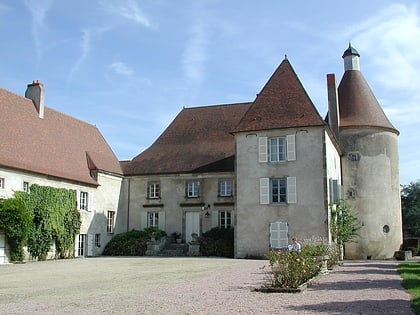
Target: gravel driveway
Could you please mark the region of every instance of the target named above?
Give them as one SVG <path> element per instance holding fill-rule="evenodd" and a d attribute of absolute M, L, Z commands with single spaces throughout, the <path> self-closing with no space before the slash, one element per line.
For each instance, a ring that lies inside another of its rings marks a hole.
<path fill-rule="evenodd" d="M 239 260 L 208 258 L 109 258 L 94 258 L 65 260 L 20 264 L 0 265 L 0 314 L 414 314 L 410 307 L 410 295 L 402 288 L 400 276 L 396 272 L 398 261 L 346 261 L 343 266 L 336 267 L 334 271 L 322 276 L 302 293 L 266 293 L 254 292 L 253 289 L 261 286 L 266 276 L 260 268 L 267 262 L 255 260 Z"/>

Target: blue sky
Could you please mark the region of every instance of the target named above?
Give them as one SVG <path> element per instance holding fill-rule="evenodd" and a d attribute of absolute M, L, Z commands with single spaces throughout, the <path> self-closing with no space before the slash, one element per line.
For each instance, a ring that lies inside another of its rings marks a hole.
<path fill-rule="evenodd" d="M 417 128 L 420 122 L 420 9 L 415 1 L 355 0 L 348 3 L 339 1 L 239 0 L 77 0 L 73 1 L 45 0 L 0 0 L 0 29 L 2 36 L 2 48 L 0 52 L 0 87 L 23 96 L 28 83 L 38 79 L 45 84 L 47 106 L 97 126 L 120 160 L 131 159 L 152 144 L 183 107 L 252 101 L 286 55 L 322 117 L 327 113 L 326 73 L 335 73 L 338 83 L 343 73 L 342 55 L 350 40 L 361 55 L 360 63 L 362 72 L 390 120 L 401 133 L 399 138 L 401 183 L 405 184 L 420 179 L 420 148 Z"/>

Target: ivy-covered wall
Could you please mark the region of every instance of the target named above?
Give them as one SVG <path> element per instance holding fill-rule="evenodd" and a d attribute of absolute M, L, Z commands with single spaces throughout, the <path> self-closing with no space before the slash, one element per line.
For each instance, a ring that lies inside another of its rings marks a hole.
<path fill-rule="evenodd" d="M 56 254 L 57 258 L 72 257 L 74 253 L 74 244 L 75 236 L 79 234 L 81 222 L 79 211 L 76 208 L 76 191 L 62 188 L 57 188 L 46 186 L 40 186 L 35 184 L 30 187 L 30 193 L 20 192 L 15 192 L 14 197 L 4 200 L 0 202 L 0 229 L 4 230 L 8 240 L 8 244 L 10 248 L 10 257 L 12 261 L 22 261 L 24 258 L 23 246 L 27 246 L 28 252 L 32 257 L 40 260 L 45 259 L 48 252 L 54 243 L 56 247 Z"/>

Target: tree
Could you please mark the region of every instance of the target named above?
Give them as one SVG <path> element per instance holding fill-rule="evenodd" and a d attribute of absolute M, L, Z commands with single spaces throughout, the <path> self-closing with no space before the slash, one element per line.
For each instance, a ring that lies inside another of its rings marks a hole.
<path fill-rule="evenodd" d="M 403 231 L 404 237 L 420 237 L 420 179 L 416 183 L 412 182 L 407 185 L 402 185 L 401 196 L 402 211 Z"/>
<path fill-rule="evenodd" d="M 331 212 L 330 229 L 332 236 L 334 242 L 339 246 L 340 250 L 340 255 L 343 259 L 343 248 L 344 244 L 350 242 L 354 241 L 357 235 L 357 232 L 360 228 L 358 219 L 353 213 L 351 206 L 343 199 L 339 199 L 330 205 Z"/>

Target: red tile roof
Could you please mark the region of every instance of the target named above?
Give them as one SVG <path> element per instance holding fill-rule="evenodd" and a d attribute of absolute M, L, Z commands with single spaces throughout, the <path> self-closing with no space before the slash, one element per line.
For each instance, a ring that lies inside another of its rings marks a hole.
<path fill-rule="evenodd" d="M 248 111 L 233 132 L 243 132 L 274 129 L 298 127 L 311 126 L 324 126 L 325 123 L 307 94 L 287 58 L 285 58 L 258 95 Z"/>
<path fill-rule="evenodd" d="M 184 108 L 156 141 L 147 149 L 136 157 L 130 162 L 121 162 L 125 175 L 158 174 L 205 171 L 233 171 L 233 157 L 235 153 L 235 142 L 234 137 L 230 132 L 237 124 L 249 107 L 250 103 L 234 104 L 188 108 Z"/>
<path fill-rule="evenodd" d="M 393 126 L 386 116 L 361 72 L 357 70 L 349 70 L 344 73 L 338 88 L 340 119 L 340 128 L 375 128 L 384 129 L 399 134 L 398 130 Z"/>
<path fill-rule="evenodd" d="M 39 118 L 35 107 L 32 101 L 0 88 L 0 124 L 1 128 L 0 137 L 0 166 L 28 171 L 60 178 L 95 185 L 99 184 L 90 176 L 90 171 L 88 167 L 88 156 L 95 167 L 100 170 L 116 174 L 122 174 L 118 160 L 98 129 L 94 126 L 46 107 L 43 119 Z"/>

